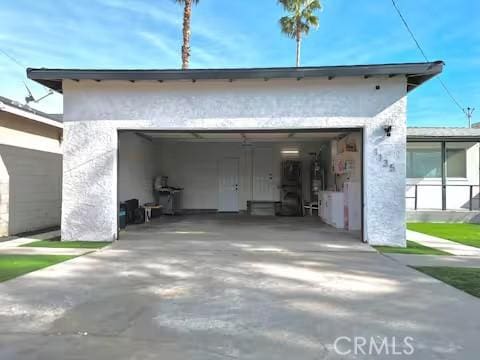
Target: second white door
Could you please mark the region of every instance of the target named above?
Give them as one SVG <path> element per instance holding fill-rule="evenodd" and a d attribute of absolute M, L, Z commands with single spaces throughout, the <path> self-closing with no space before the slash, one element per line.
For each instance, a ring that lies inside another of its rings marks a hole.
<path fill-rule="evenodd" d="M 218 211 L 223 212 L 239 212 L 239 158 L 225 158 L 219 161 L 219 200 Z"/>

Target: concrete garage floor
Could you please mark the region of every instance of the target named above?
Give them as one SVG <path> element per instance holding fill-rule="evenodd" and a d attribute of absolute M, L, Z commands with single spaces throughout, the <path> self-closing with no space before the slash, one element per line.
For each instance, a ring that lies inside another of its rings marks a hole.
<path fill-rule="evenodd" d="M 0 359 L 284 359 L 315 359 L 390 358 L 386 356 L 343 356 L 336 354 L 332 345 L 338 336 L 375 338 L 396 337 L 397 344 L 406 336 L 412 336 L 415 353 L 411 356 L 391 356 L 395 358 L 423 359 L 477 359 L 480 348 L 480 301 L 473 297 L 371 251 L 369 247 L 329 228 L 315 227 L 311 218 L 299 219 L 310 229 L 298 231 L 294 219 L 241 219 L 243 226 L 237 226 L 232 218 L 179 217 L 129 229 L 112 247 L 0 284 Z M 345 340 L 339 349 L 346 352 L 354 349 Z M 333 245 L 321 246 L 322 241 Z M 397 346 L 396 351 L 407 350 Z"/>
<path fill-rule="evenodd" d="M 259 249 L 284 251 L 288 250 L 305 251 L 374 251 L 371 247 L 361 242 L 360 232 L 349 232 L 326 225 L 317 216 L 307 217 L 286 217 L 254 216 L 230 214 L 205 214 L 201 215 L 167 216 L 152 219 L 150 223 L 128 227 L 126 232 L 122 232 L 120 236 L 121 241 L 126 240 L 142 241 L 145 243 L 153 240 L 152 245 L 157 246 L 159 241 L 165 246 L 185 246 L 184 241 L 192 241 L 196 246 L 209 250 L 231 250 L 236 247 L 250 247 Z M 177 240 L 183 240 L 179 244 Z"/>

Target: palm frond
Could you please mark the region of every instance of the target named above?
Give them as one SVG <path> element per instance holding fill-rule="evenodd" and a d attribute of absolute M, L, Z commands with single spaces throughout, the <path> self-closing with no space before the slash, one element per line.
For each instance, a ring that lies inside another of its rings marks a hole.
<path fill-rule="evenodd" d="M 277 0 L 289 14 L 288 16 L 283 16 L 280 20 L 281 31 L 288 36 L 294 38 L 296 37 L 298 32 L 307 34 L 310 31 L 311 27 L 317 28 L 319 24 L 319 18 L 315 13 L 321 10 L 322 6 L 320 0 Z"/>
<path fill-rule="evenodd" d="M 307 1 L 304 7 L 304 9 L 310 11 L 308 12 L 313 12 L 322 10 L 322 6 L 319 0 L 309 0 L 311 1 Z"/>
<path fill-rule="evenodd" d="M 298 26 L 299 28 L 301 33 L 308 34 L 310 30 L 310 24 L 307 22 L 300 22 Z"/>
<path fill-rule="evenodd" d="M 295 12 L 298 1 L 294 0 L 278 0 L 278 3 L 283 6 L 284 10 L 288 12 Z"/>
<path fill-rule="evenodd" d="M 292 38 L 295 38 L 296 34 L 296 20 L 294 17 L 284 16 L 279 21 L 281 29 L 282 32 L 288 36 Z"/>
<path fill-rule="evenodd" d="M 177 3 L 181 4 L 185 4 L 185 0 L 173 0 Z M 192 0 L 192 4 L 196 4 L 195 5 L 199 3 L 200 0 Z"/>
<path fill-rule="evenodd" d="M 309 15 L 311 16 L 307 17 L 307 22 L 313 27 L 318 28 L 319 24 L 319 19 L 318 17 L 314 15 Z"/>

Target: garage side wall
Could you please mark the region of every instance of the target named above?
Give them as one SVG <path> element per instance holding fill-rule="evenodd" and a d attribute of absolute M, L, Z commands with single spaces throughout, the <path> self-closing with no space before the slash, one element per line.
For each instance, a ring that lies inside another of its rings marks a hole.
<path fill-rule="evenodd" d="M 388 78 L 353 78 L 293 80 L 249 81 L 226 82 L 222 81 L 160 83 L 154 82 L 64 81 L 64 171 L 62 237 L 66 240 L 112 240 L 117 234 L 117 129 L 183 130 L 202 129 L 228 130 L 261 129 L 364 128 L 364 197 L 365 239 L 373 244 L 389 244 L 403 246 L 405 242 L 405 186 L 406 80 L 402 77 Z M 386 137 L 384 129 L 387 124 L 393 127 L 391 137 Z"/>
<path fill-rule="evenodd" d="M 156 153 L 154 143 L 134 133 L 129 132 L 127 133 L 119 133 L 119 154 L 118 171 L 119 201 L 124 201 L 135 198 L 142 204 L 154 201 L 153 190 L 153 180 L 157 173 L 157 162 L 156 158 L 161 154 Z"/>

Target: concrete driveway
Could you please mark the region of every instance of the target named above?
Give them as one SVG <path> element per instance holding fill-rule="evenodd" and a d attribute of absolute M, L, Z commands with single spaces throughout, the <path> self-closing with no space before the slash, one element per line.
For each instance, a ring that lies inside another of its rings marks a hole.
<path fill-rule="evenodd" d="M 398 352 L 409 349 L 400 343 L 409 335 L 416 352 L 411 356 L 396 355 L 391 358 L 428 359 L 477 359 L 480 348 L 480 300 L 448 286 L 376 253 L 356 240 L 327 228 L 323 231 L 307 230 L 295 236 L 297 232 L 279 228 L 275 237 L 265 235 L 266 230 L 275 235 L 274 225 L 261 222 L 244 226 L 245 234 L 235 225 L 210 221 L 201 226 L 188 220 L 173 224 L 152 224 L 134 228 L 112 247 L 0 284 L 0 359 L 266 359 L 315 359 L 388 358 L 383 351 L 381 356 L 354 355 L 353 337 L 381 339 L 388 336 L 390 346 L 395 336 Z M 342 356 L 335 352 L 333 344 L 339 336 L 352 338 L 352 344 L 345 338 L 338 342 L 339 350 L 350 355 Z M 321 246 L 317 243 L 322 240 L 331 246 Z"/>

